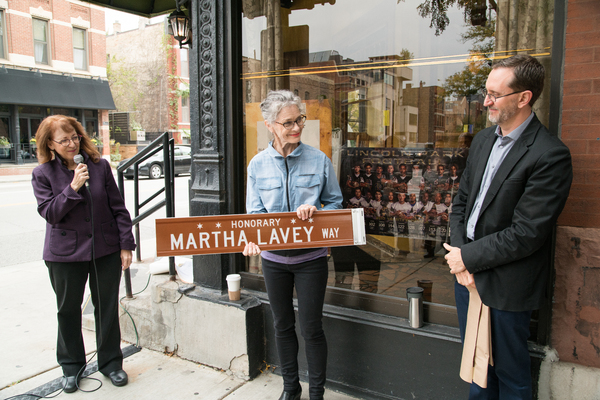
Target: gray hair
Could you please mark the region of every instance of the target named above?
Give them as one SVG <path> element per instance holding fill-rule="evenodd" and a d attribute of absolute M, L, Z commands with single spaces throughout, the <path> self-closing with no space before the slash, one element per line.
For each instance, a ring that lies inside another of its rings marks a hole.
<path fill-rule="evenodd" d="M 260 105 L 262 115 L 264 120 L 273 123 L 281 110 L 289 106 L 297 106 L 300 111 L 302 104 L 300 97 L 295 95 L 293 92 L 286 90 L 279 90 L 277 91 L 270 91 L 267 96 Z"/>

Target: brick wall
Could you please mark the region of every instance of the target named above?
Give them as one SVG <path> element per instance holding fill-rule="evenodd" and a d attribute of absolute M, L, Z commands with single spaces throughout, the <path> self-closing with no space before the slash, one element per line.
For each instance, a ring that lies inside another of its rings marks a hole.
<path fill-rule="evenodd" d="M 559 225 L 582 227 L 600 227 L 600 210 L 597 205 L 600 194 L 600 0 L 569 0 L 568 5 L 563 92 L 562 141 L 569 146 L 573 159 L 574 181 L 566 207 L 559 220 Z"/>
<path fill-rule="evenodd" d="M 563 90 L 562 141 L 570 147 L 573 161 L 574 180 L 566 207 L 560 218 L 556 238 L 555 268 L 556 274 L 553 306 L 551 344 L 559 353 L 560 360 L 600 368 L 600 302 L 598 296 L 600 281 L 600 210 L 597 203 L 600 198 L 600 0 L 569 0 L 567 7 L 567 23 Z"/>
<path fill-rule="evenodd" d="M 105 27 L 104 11 L 85 5 L 74 4 L 65 0 L 10 0 L 9 9 L 29 14 L 31 7 L 36 9 L 40 7 L 45 11 L 52 12 L 52 20 L 49 24 L 50 66 L 53 60 L 65 62 L 73 62 L 73 51 L 72 28 L 63 24 L 71 24 L 71 18 L 80 18 L 84 21 L 90 23 L 90 28 L 95 32 L 87 31 L 88 39 L 88 61 L 90 66 L 106 68 L 106 54 L 105 35 L 97 32 L 103 32 Z M 34 53 L 32 22 L 30 18 L 8 12 L 6 16 L 8 31 L 8 49 L 10 53 L 33 57 Z M 56 20 L 62 23 L 51 23 Z M 86 71 L 76 71 L 81 74 Z"/>

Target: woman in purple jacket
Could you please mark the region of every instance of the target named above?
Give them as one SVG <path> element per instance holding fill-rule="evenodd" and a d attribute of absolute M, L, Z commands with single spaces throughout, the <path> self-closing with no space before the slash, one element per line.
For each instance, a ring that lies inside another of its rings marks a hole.
<path fill-rule="evenodd" d="M 116 184 L 109 163 L 102 158 L 77 119 L 55 114 L 45 119 L 40 126 L 36 135 L 40 165 L 33 170 L 32 182 L 39 213 L 47 222 L 43 257 L 49 270 L 50 280 L 56 294 L 58 327 L 57 359 L 63 370 L 63 391 L 70 393 L 77 390 L 86 361 L 82 332 L 82 319 L 81 306 L 88 276 L 95 316 L 98 370 L 110 379 L 115 386 L 125 386 L 129 378 L 122 368 L 123 356 L 120 347 L 120 333 L 118 309 L 118 300 L 121 271 L 130 266 L 135 243 L 131 230 L 132 222 Z M 77 160 L 76 155 L 82 155 L 83 162 Z"/>

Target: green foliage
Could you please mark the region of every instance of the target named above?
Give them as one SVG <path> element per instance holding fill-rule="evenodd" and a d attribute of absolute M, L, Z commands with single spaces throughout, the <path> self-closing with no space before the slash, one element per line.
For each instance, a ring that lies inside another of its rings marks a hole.
<path fill-rule="evenodd" d="M 119 162 L 121 159 L 121 154 L 117 154 L 119 153 L 115 154 L 111 154 L 110 157 L 111 162 Z"/>
<path fill-rule="evenodd" d="M 0 136 L 0 145 L 5 146 L 6 146 L 10 145 L 10 141 L 4 136 Z"/>
<path fill-rule="evenodd" d="M 431 18 L 430 27 L 435 29 L 435 35 L 438 36 L 446 29 L 450 21 L 447 15 L 447 12 L 449 8 L 455 5 L 463 9 L 465 22 L 467 22 L 471 19 L 471 15 L 482 7 L 486 7 L 486 0 L 425 0 L 416 8 L 422 18 Z M 489 0 L 489 9 L 497 10 L 497 4 L 495 0 Z M 404 0 L 397 0 L 397 4 Z"/>
<path fill-rule="evenodd" d="M 117 110 L 126 111 L 136 110 L 139 102 L 143 96 L 142 92 L 138 90 L 139 82 L 138 72 L 133 68 L 130 67 L 113 55 L 107 65 L 107 76 L 113 97 Z"/>

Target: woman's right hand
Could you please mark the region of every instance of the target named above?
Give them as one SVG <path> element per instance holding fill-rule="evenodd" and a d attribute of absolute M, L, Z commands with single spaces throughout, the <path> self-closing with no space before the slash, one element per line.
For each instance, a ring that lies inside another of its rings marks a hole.
<path fill-rule="evenodd" d="M 243 253 L 244 256 L 255 256 L 260 254 L 261 252 L 260 248 L 255 243 L 251 242 L 250 242 L 248 243 L 247 243 L 242 253 Z"/>
<path fill-rule="evenodd" d="M 85 183 L 89 178 L 89 174 L 87 166 L 84 162 L 77 165 L 74 171 L 74 176 L 71 185 L 72 189 L 77 192 Z"/>

